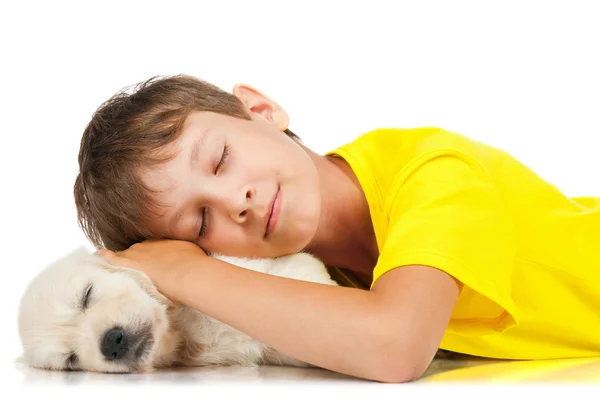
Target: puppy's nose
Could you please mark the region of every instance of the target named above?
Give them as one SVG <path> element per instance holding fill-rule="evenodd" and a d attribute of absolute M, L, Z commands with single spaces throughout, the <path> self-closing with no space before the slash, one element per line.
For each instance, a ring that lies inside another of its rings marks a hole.
<path fill-rule="evenodd" d="M 128 350 L 128 338 L 126 334 L 123 329 L 117 327 L 111 329 L 106 332 L 103 338 L 101 346 L 101 351 L 104 356 L 109 360 L 118 360 L 124 357 Z"/>

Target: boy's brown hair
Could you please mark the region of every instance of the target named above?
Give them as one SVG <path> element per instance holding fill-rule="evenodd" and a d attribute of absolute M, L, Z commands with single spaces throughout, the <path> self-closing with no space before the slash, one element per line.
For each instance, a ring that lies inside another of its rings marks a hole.
<path fill-rule="evenodd" d="M 169 77 L 156 76 L 121 90 L 100 106 L 95 112 L 83 133 L 78 159 L 79 171 L 74 184 L 74 194 L 78 223 L 86 236 L 97 248 L 106 248 L 113 251 L 120 251 L 153 236 L 143 223 L 158 216 L 152 211 L 160 207 L 153 196 L 154 192 L 138 178 L 137 171 L 140 166 L 148 167 L 166 162 L 174 157 L 176 153 L 168 153 L 169 146 L 178 138 L 187 116 L 193 111 L 209 111 L 244 119 L 251 120 L 243 104 L 237 97 L 207 82 L 188 75 L 177 75 Z M 285 133 L 294 139 L 300 139 L 286 128 Z"/>

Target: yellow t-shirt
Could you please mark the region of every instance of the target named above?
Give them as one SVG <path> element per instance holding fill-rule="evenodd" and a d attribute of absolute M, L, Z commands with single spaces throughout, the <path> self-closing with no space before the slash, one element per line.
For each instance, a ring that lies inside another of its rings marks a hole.
<path fill-rule="evenodd" d="M 437 127 L 423 127 L 411 129 L 388 128 L 371 131 L 329 153 L 342 157 L 348 162 L 364 190 L 369 206 L 380 254 L 373 273 L 373 283 L 386 272 L 398 267 L 415 264 L 429 266 L 445 271 L 464 284 L 441 344 L 442 349 L 485 357 L 513 359 L 541 359 L 600 355 L 600 197 L 570 198 L 504 151 Z"/>

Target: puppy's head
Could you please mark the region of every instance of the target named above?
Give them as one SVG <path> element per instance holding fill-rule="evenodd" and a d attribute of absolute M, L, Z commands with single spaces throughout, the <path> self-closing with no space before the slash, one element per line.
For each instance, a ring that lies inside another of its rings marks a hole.
<path fill-rule="evenodd" d="M 22 358 L 29 366 L 50 369 L 77 369 L 104 372 L 134 372 L 151 370 L 159 343 L 168 329 L 167 310 L 172 304 L 156 290 L 146 275 L 135 270 L 111 266 L 100 257 L 79 248 L 41 271 L 30 283 L 22 297 L 19 309 L 19 333 L 24 350 Z"/>

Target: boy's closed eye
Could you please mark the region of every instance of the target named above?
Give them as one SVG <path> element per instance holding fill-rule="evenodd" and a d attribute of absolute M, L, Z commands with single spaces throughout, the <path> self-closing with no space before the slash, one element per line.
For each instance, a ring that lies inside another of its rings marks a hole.
<path fill-rule="evenodd" d="M 217 175 L 221 171 L 225 164 L 230 154 L 230 150 L 229 145 L 225 144 L 223 150 L 220 160 L 215 169 L 214 175 Z M 199 237 L 203 237 L 206 236 L 208 225 L 208 216 L 207 209 L 206 207 L 202 209 L 201 216 L 201 227 L 198 234 Z"/>

